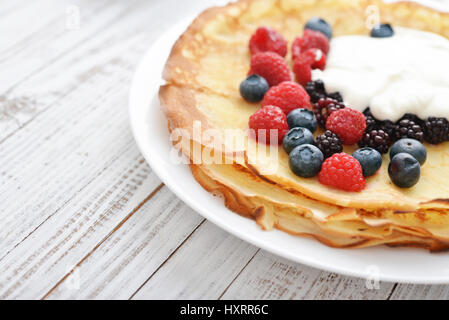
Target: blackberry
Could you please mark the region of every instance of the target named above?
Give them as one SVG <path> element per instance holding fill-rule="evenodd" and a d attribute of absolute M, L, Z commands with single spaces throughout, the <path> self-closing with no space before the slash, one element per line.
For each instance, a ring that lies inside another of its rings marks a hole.
<path fill-rule="evenodd" d="M 397 126 L 396 124 L 389 120 L 381 121 L 376 119 L 372 114 L 369 108 L 369 107 L 363 112 L 366 118 L 366 122 L 367 126 L 366 132 L 369 132 L 373 130 L 381 130 L 388 134 L 392 143 L 394 142 L 396 134 Z"/>
<path fill-rule="evenodd" d="M 416 121 L 419 121 L 415 119 L 414 120 L 414 116 L 405 116 L 400 120 L 399 120 L 397 124 L 396 135 L 395 139 L 410 138 L 415 139 L 421 142 L 423 141 L 424 135 L 422 128 Z"/>
<path fill-rule="evenodd" d="M 313 111 L 315 114 L 318 123 L 321 127 L 325 128 L 326 122 L 331 113 L 337 110 L 339 110 L 345 108 L 344 104 L 335 100 L 331 98 L 323 98 L 318 100 L 318 102 L 313 105 Z"/>
<path fill-rule="evenodd" d="M 398 125 L 395 123 L 389 120 L 385 120 L 383 121 L 378 121 L 376 128 L 377 130 L 381 130 L 388 134 L 392 144 L 396 139 L 396 132 L 398 129 Z"/>
<path fill-rule="evenodd" d="M 371 113 L 369 108 L 368 108 L 362 113 L 364 113 L 366 120 L 366 132 L 373 131 L 371 130 L 377 129 L 378 122 Z"/>
<path fill-rule="evenodd" d="M 431 144 L 438 144 L 445 141 L 449 140 L 449 123 L 447 119 L 443 118 L 430 117 L 423 123 L 424 139 Z"/>
<path fill-rule="evenodd" d="M 423 121 L 417 116 L 415 114 L 407 113 L 399 120 L 403 120 L 405 119 L 410 120 L 420 125 L 421 125 Z"/>
<path fill-rule="evenodd" d="M 324 84 L 322 80 L 315 80 L 317 81 L 312 81 L 307 83 L 305 87 L 305 89 L 309 95 L 310 97 L 311 102 L 314 103 L 318 102 L 320 99 L 329 97 L 343 103 L 343 99 L 340 93 L 338 92 L 331 93 L 329 94 L 326 92 Z"/>
<path fill-rule="evenodd" d="M 333 154 L 342 152 L 343 150 L 342 142 L 341 141 L 337 135 L 329 130 L 327 130 L 322 134 L 317 136 L 315 140 L 315 143 L 318 148 L 322 151 L 325 158 L 327 158 L 333 155 Z"/>
<path fill-rule="evenodd" d="M 307 83 L 305 87 L 305 89 L 309 95 L 310 97 L 311 102 L 314 103 L 318 102 L 319 99 L 324 98 L 327 96 L 323 81 L 321 80 L 315 80 L 317 81 L 312 81 Z"/>
<path fill-rule="evenodd" d="M 328 97 L 338 101 L 339 102 L 343 102 L 343 98 L 339 91 L 333 93 L 327 94 Z"/>
<path fill-rule="evenodd" d="M 382 130 L 372 130 L 368 132 L 367 132 L 363 135 L 361 140 L 357 143 L 361 147 L 369 147 L 375 149 L 381 153 L 382 154 L 383 154 L 387 153 L 389 148 L 391 144 L 390 136 L 385 132 Z"/>

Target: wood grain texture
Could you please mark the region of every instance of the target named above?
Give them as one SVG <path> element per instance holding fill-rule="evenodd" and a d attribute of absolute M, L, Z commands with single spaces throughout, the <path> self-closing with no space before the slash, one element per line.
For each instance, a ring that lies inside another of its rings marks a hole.
<path fill-rule="evenodd" d="M 132 215 L 120 229 L 116 231 L 77 267 L 79 271 L 79 288 L 72 288 L 69 284 L 73 282 L 66 278 L 63 283 L 58 285 L 55 290 L 48 294 L 45 298 L 54 299 L 79 298 L 94 299 L 127 299 L 137 291 L 140 287 L 192 232 L 200 224 L 203 219 L 186 206 L 172 193 L 165 187 L 144 203 L 142 207 Z"/>
<path fill-rule="evenodd" d="M 270 254 L 236 238 L 206 221 L 185 205 L 163 185 L 144 161 L 134 142 L 128 122 L 128 94 L 130 81 L 140 57 L 160 34 L 180 19 L 214 4 L 224 4 L 226 0 L 195 0 L 189 1 L 167 0 L 94 0 L 36 0 L 2 1 L 0 8 L 0 69 L 0 226 L 0 299 L 129 299 L 174 298 L 205 299 L 445 299 L 449 297 L 448 286 L 418 286 L 381 283 L 379 290 L 367 289 L 365 280 L 345 277 L 302 266 Z M 67 28 L 67 19 L 73 6 L 78 7 L 80 15 L 79 28 Z"/>
<path fill-rule="evenodd" d="M 145 284 L 132 298 L 137 299 L 218 299 L 227 286 L 237 277 L 245 266 L 252 258 L 259 249 L 231 235 L 207 221 L 197 229 L 188 240 Z"/>
<path fill-rule="evenodd" d="M 367 280 L 341 276 L 309 267 L 302 266 L 284 259 L 283 259 L 261 250 L 252 260 L 241 274 L 228 289 L 223 295 L 222 299 L 338 299 L 383 299 L 387 298 L 393 288 L 394 284 L 388 283 L 383 283 L 379 284 L 379 289 L 374 288 L 370 289 L 365 285 Z"/>

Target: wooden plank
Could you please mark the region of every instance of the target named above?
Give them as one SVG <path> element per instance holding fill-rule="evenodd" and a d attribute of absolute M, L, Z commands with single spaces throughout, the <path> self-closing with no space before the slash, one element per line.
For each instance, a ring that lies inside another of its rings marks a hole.
<path fill-rule="evenodd" d="M 14 46 L 0 54 L 0 67 L 3 71 L 0 77 L 0 128 L 0 143 L 35 117 L 41 111 L 50 105 L 56 100 L 67 94 L 76 84 L 80 84 L 82 79 L 77 79 L 81 74 L 79 68 L 85 68 L 84 72 L 93 67 L 89 63 L 98 51 L 92 51 L 94 40 L 86 41 L 102 30 L 111 37 L 110 30 L 105 27 L 124 13 L 120 5 L 113 5 L 101 10 L 105 3 L 100 1 L 96 1 L 89 5 L 83 6 L 83 28 L 71 31 L 65 29 L 64 25 L 58 20 L 49 24 L 44 28 L 39 30 L 22 44 Z M 84 57 L 79 55 L 75 61 L 55 63 L 68 53 L 73 60 L 75 52 L 84 53 Z M 46 20 L 46 12 L 54 12 L 51 10 L 43 11 L 41 20 Z M 50 68 L 57 65 L 48 72 L 42 72 L 46 68 Z M 106 45 L 105 50 L 112 47 L 110 43 Z M 118 35 L 115 40 L 124 41 Z M 18 20 L 23 25 L 24 18 Z M 86 48 L 86 43 L 90 43 L 90 47 Z M 76 65 L 79 70 L 73 70 Z M 78 48 L 85 48 L 83 52 Z M 35 30 L 28 27 L 27 30 Z"/>
<path fill-rule="evenodd" d="M 88 62 L 83 66 L 84 59 L 88 61 L 97 58 L 99 64 L 98 68 L 103 67 L 105 63 L 100 59 L 106 59 L 115 54 L 117 49 L 138 39 L 129 50 L 115 58 L 120 59 L 124 55 L 128 56 L 133 55 L 136 63 L 146 48 L 166 29 L 179 19 L 211 4 L 204 0 L 196 1 L 192 3 L 173 0 L 150 2 L 141 0 L 125 1 L 116 1 L 102 0 L 96 1 L 80 0 L 78 4 L 81 12 L 81 20 L 80 29 L 74 30 L 67 30 L 62 22 L 58 20 L 48 25 L 18 47 L 14 46 L 4 54 L 0 54 L 0 67 L 3 71 L 0 77 L 0 107 L 0 143 L 29 122 L 38 114 L 56 100 L 65 95 L 83 80 L 83 75 L 75 67 L 86 67 Z M 74 52 L 80 52 L 80 48 L 86 48 L 74 60 Z M 165 15 L 155 15 L 151 13 L 164 10 Z M 15 19 L 13 23 L 23 23 L 24 19 Z M 103 46 L 91 47 L 96 42 Z M 43 21 L 47 11 L 42 11 Z M 67 83 L 70 78 L 73 83 Z M 47 75 L 43 80 L 42 74 Z M 67 56 L 73 59 L 68 61 Z M 36 81 L 30 81 L 30 77 Z M 91 71 L 96 70 L 93 66 Z M 87 44 L 91 46 L 86 49 Z"/>
<path fill-rule="evenodd" d="M 1 258 L 67 201 L 88 182 L 122 153 L 129 145 L 134 143 L 129 129 L 127 108 L 129 83 L 138 60 L 157 34 L 147 35 L 144 31 L 164 24 L 157 20 L 148 21 L 148 17 L 155 7 L 151 6 L 139 7 L 92 39 L 84 43 L 59 60 L 55 61 L 42 72 L 28 79 L 14 90 L 14 95 L 24 102 L 25 107 L 18 111 L 15 117 L 22 130 L 17 131 L 17 122 L 12 129 L 8 121 L 0 123 L 0 135 L 6 135 L 0 146 L 0 162 L 1 172 L 0 198 L 3 202 L 0 216 L 6 228 L 0 230 L 0 246 Z M 29 215 L 30 210 L 37 214 Z"/>
<path fill-rule="evenodd" d="M 9 136 L 0 146 L 0 198 L 3 202 L 0 216 L 5 227 L 0 230 L 0 246 L 1 258 L 23 239 L 68 201 L 80 190 L 134 144 L 128 122 L 128 86 L 138 59 L 145 49 L 144 36 L 127 27 L 129 21 L 135 21 L 134 27 L 145 18 L 146 11 L 142 10 L 141 16 L 131 15 L 124 25 L 119 23 L 84 44 L 59 61 L 54 63 L 43 72 L 29 79 L 16 88 L 15 92 L 22 97 L 28 97 L 31 102 L 35 101 L 36 105 L 27 105 L 30 111 L 21 113 L 23 124 L 17 134 Z M 1 132 L 5 133 L 6 129 L 0 121 Z"/>
<path fill-rule="evenodd" d="M 0 299 L 26 298 L 35 299 L 43 296 L 89 252 L 96 248 L 97 244 L 102 242 L 112 231 L 116 230 L 134 209 L 140 206 L 160 183 L 159 179 L 152 173 L 141 157 L 136 147 L 132 145 L 127 151 L 105 170 L 101 173 L 54 214 L 50 216 L 30 235 L 21 242 L 5 257 L 0 262 Z M 35 213 L 29 211 L 30 216 Z"/>
<path fill-rule="evenodd" d="M 259 249 L 231 235 L 209 222 L 205 222 L 176 252 L 144 285 L 132 298 L 135 299 L 217 299 L 226 288 L 237 276 Z"/>
<path fill-rule="evenodd" d="M 43 0 L 30 2 L 32 3 L 0 20 L 0 36 L 3 40 L 0 52 L 0 67 L 8 77 L 7 81 L 0 82 L 0 92 L 4 92 L 15 86 L 18 82 L 59 56 L 84 41 L 119 17 L 128 8 L 122 4 L 105 0 L 93 1 L 88 3 L 84 0 L 78 1 L 76 5 L 67 1 Z M 75 7 L 79 12 L 79 27 L 68 21 L 77 20 L 76 13 L 71 13 Z"/>
<path fill-rule="evenodd" d="M 92 39 L 83 43 L 60 59 L 54 61 L 41 72 L 29 78 L 13 90 L 22 97 L 35 97 L 36 105 L 32 107 L 31 115 L 25 114 L 20 129 L 4 138 L 0 146 L 0 199 L 2 203 L 0 218 L 3 227 L 0 231 L 0 296 L 4 298 L 42 297 L 69 272 L 68 267 L 77 263 L 119 224 L 159 183 L 140 157 L 129 128 L 127 107 L 129 83 L 138 60 L 151 42 L 158 34 L 149 35 L 143 32 L 149 26 L 157 27 L 159 21 L 146 22 L 154 6 L 142 6 L 135 9 Z M 120 175 L 137 166 L 145 169 L 134 176 Z"/>
<path fill-rule="evenodd" d="M 420 285 L 402 284 L 398 285 L 389 298 L 392 300 L 449 300 L 449 285 Z"/>
<path fill-rule="evenodd" d="M 75 270 L 52 290 L 45 298 L 51 299 L 127 299 L 140 287 L 192 232 L 203 220 L 203 219 L 180 201 L 174 194 L 164 187 L 161 191 L 143 205 L 119 230 L 115 232 L 97 249 L 79 264 Z M 79 283 L 79 285 L 73 286 L 73 283 Z"/>
<path fill-rule="evenodd" d="M 222 299 L 280 299 L 284 300 L 293 299 L 385 299 L 390 293 L 394 285 L 390 283 L 379 283 L 379 289 L 366 287 L 366 280 L 354 278 L 346 277 L 297 264 L 293 262 L 281 258 L 261 250 L 241 273 L 241 274 L 223 294 Z"/>

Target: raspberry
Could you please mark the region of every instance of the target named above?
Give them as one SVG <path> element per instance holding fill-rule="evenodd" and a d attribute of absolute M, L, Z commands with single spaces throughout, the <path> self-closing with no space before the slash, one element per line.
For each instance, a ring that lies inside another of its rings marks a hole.
<path fill-rule="evenodd" d="M 328 54 L 329 50 L 329 41 L 327 37 L 323 34 L 321 32 L 308 29 L 306 29 L 302 37 L 297 37 L 294 41 L 292 47 L 292 58 L 295 59 L 300 56 L 301 53 L 307 50 L 312 48 L 319 49 L 326 55 Z"/>
<path fill-rule="evenodd" d="M 265 95 L 262 102 L 262 106 L 273 105 L 281 108 L 283 112 L 287 115 L 294 109 L 303 108 L 311 108 L 310 102 L 310 98 L 306 91 L 302 87 L 296 83 L 291 81 L 286 81 L 288 82 L 283 82 L 277 86 L 271 87 Z"/>
<path fill-rule="evenodd" d="M 313 48 L 307 50 L 300 55 L 302 56 L 306 56 L 310 58 L 311 64 L 312 69 L 319 69 L 323 70 L 325 69 L 326 61 L 326 55 L 319 49 Z"/>
<path fill-rule="evenodd" d="M 279 55 L 273 52 L 261 52 L 263 53 L 258 53 L 252 56 L 251 61 L 251 67 L 249 75 L 253 74 L 257 74 L 262 77 L 266 79 L 270 86 L 274 86 L 284 81 L 291 81 L 291 73 L 287 64 L 285 60 Z"/>
<path fill-rule="evenodd" d="M 334 111 L 328 118 L 326 122 L 326 129 L 331 131 L 337 134 L 341 139 L 343 144 L 351 145 L 359 141 L 362 137 L 365 131 L 366 127 L 366 123 L 365 116 L 360 112 L 350 108 L 345 108 L 340 110 Z"/>
<path fill-rule="evenodd" d="M 278 54 L 283 57 L 285 57 L 287 53 L 287 42 L 281 34 L 274 30 L 268 27 L 259 27 L 256 31 L 252 36 L 250 40 L 249 46 L 251 54 L 253 55 L 257 53 L 269 51 L 270 52 L 274 52 Z"/>
<path fill-rule="evenodd" d="M 339 110 L 345 108 L 344 104 L 335 100 L 331 98 L 322 98 L 324 99 L 319 99 L 318 102 L 313 105 L 313 110 L 317 119 L 317 120 L 321 127 L 325 128 L 326 122 L 331 113 L 337 110 Z"/>
<path fill-rule="evenodd" d="M 310 57 L 306 56 L 300 56 L 294 60 L 293 71 L 296 77 L 296 81 L 302 85 L 302 86 L 306 86 L 308 82 L 312 81 L 312 68 L 311 66 L 312 62 Z"/>
<path fill-rule="evenodd" d="M 262 142 L 266 142 L 268 144 L 281 144 L 285 135 L 289 130 L 286 114 L 278 107 L 274 106 L 265 106 L 250 116 L 249 121 L 249 128 L 255 130 L 255 134 L 258 141 Z M 271 130 L 275 130 L 278 139 L 274 141 L 271 141 Z"/>
<path fill-rule="evenodd" d="M 318 175 L 319 182 L 325 185 L 335 187 L 342 190 L 354 192 L 358 192 L 364 189 L 366 185 L 366 181 L 365 181 L 360 163 L 353 157 L 345 153 L 337 153 L 324 161 L 320 172 Z"/>

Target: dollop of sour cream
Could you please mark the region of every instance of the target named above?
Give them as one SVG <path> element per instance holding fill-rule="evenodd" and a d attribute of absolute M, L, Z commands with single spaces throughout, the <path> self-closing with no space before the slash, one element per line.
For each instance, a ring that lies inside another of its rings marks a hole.
<path fill-rule="evenodd" d="M 388 38 L 376 38 L 360 35 L 341 36 L 332 39 L 326 67 L 324 71 L 314 70 L 312 76 L 313 80 L 322 79 L 328 92 L 340 91 L 347 106 L 360 111 L 364 110 L 369 106 L 374 117 L 380 120 L 398 121 L 405 113 L 412 113 L 424 119 L 430 116 L 449 118 L 449 40 L 433 33 L 404 28 L 395 27 L 395 36 Z"/>

